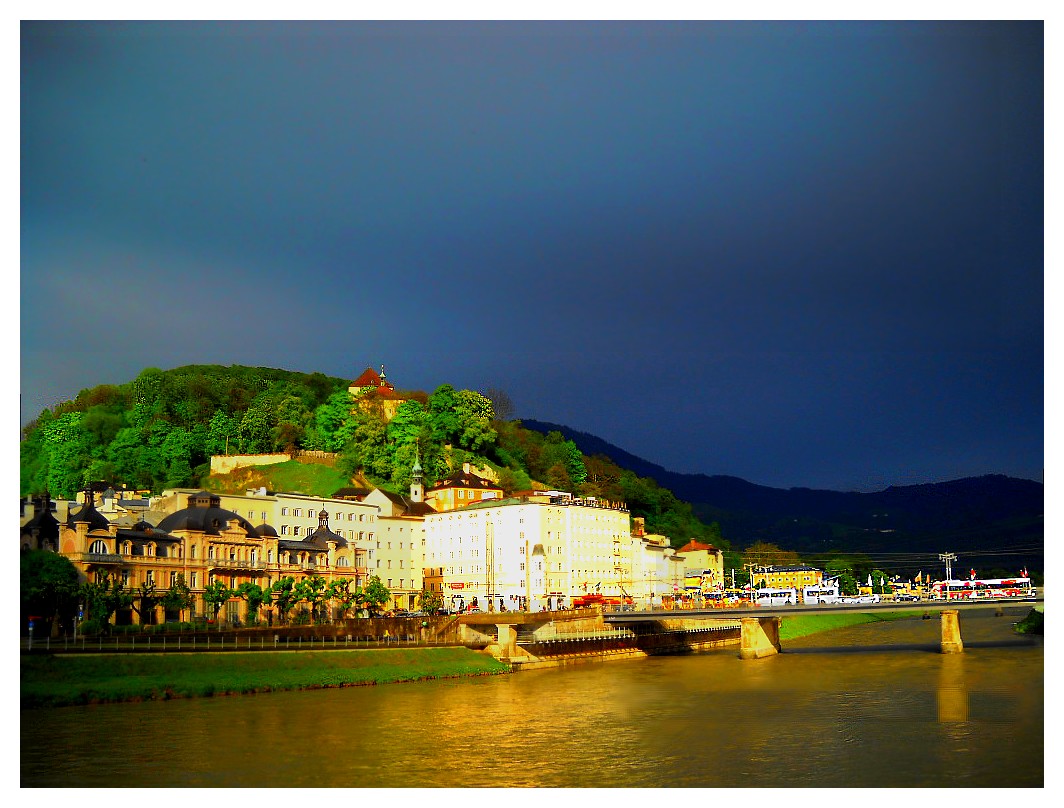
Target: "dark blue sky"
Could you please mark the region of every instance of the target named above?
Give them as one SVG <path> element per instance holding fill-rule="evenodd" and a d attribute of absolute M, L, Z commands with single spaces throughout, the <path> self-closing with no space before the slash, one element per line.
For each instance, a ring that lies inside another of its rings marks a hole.
<path fill-rule="evenodd" d="M 722 23 L 257 23 L 22 23 L 21 36 L 21 420 L 89 386 L 130 381 L 144 367 L 203 363 L 263 365 L 349 377 L 383 362 L 398 387 L 432 390 L 439 384 L 508 390 L 520 416 L 568 424 L 676 471 L 732 474 L 766 485 L 862 489 L 994 473 L 1043 478 L 1043 27 L 1041 23 Z"/>

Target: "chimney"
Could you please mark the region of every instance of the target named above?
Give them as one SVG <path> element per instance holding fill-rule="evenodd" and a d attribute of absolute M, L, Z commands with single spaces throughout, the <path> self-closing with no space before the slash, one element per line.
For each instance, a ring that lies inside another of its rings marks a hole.
<path fill-rule="evenodd" d="M 463 471 L 466 475 L 470 473 L 470 465 L 468 462 L 464 462 L 463 465 Z"/>
<path fill-rule="evenodd" d="M 632 534 L 636 537 L 643 537 L 645 534 L 645 518 L 641 517 L 634 517 L 633 520 L 634 524 Z"/>

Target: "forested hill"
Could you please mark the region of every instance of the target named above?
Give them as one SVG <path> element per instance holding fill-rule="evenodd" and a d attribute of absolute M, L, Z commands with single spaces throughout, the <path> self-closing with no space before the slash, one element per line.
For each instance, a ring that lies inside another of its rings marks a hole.
<path fill-rule="evenodd" d="M 892 487 L 873 493 L 845 492 L 802 488 L 780 489 L 753 484 L 736 477 L 676 473 L 638 457 L 592 435 L 547 422 L 523 420 L 523 426 L 543 433 L 556 432 L 573 441 L 586 456 L 602 455 L 644 477 L 651 478 L 690 504 L 701 520 L 719 522 L 722 532 L 734 543 L 745 547 L 758 540 L 769 541 L 799 552 L 816 553 L 837 550 L 868 552 L 922 552 L 1022 550 L 1027 565 L 1042 568 L 1044 487 L 1040 482 L 994 475 L 930 484 Z"/>
<path fill-rule="evenodd" d="M 466 463 L 493 469 L 505 494 L 540 485 L 627 504 L 633 516 L 646 518 L 647 530 L 667 535 L 675 546 L 694 538 L 727 547 L 716 526 L 699 521 L 690 506 L 656 483 L 608 460 L 586 458 L 574 443 L 555 431 L 543 434 L 497 418 L 494 400 L 478 392 L 442 385 L 432 392 L 362 388 L 355 406 L 348 390 L 350 380 L 320 374 L 241 366 L 193 365 L 167 370 L 147 368 L 128 384 L 96 386 L 42 414 L 24 427 L 20 447 L 20 494 L 48 494 L 69 499 L 90 483 L 101 482 L 158 493 L 167 487 L 199 487 L 206 483 L 211 455 L 316 450 L 337 454 L 336 466 L 344 476 L 395 491 L 408 491 L 414 459 L 418 458 L 430 485 Z M 310 495 L 331 496 L 335 490 L 309 490 L 314 484 L 306 483 Z M 500 413 L 510 401 L 501 393 Z"/>

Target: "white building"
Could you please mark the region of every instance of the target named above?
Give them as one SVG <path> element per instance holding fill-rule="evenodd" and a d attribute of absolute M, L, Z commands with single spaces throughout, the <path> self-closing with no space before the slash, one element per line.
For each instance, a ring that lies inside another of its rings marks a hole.
<path fill-rule="evenodd" d="M 451 511 L 426 516 L 425 583 L 443 596 L 446 606 L 467 606 L 476 601 L 480 608 L 498 610 L 526 609 L 535 611 L 567 605 L 574 596 L 594 592 L 621 598 L 631 587 L 631 554 L 634 545 L 627 508 L 600 500 L 575 498 L 565 492 L 537 492 L 498 501 L 482 501 Z"/>

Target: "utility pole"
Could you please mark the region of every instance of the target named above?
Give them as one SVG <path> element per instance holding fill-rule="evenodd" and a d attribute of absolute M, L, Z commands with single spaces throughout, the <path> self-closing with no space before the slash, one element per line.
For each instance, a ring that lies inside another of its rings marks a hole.
<path fill-rule="evenodd" d="M 945 562 L 946 578 L 947 581 L 952 580 L 951 567 L 951 562 L 957 560 L 956 554 L 952 553 L 939 554 L 939 558 Z"/>
<path fill-rule="evenodd" d="M 751 594 L 751 598 L 753 598 L 753 593 L 755 588 L 754 575 L 754 570 L 756 565 L 752 563 L 748 563 L 743 565 L 744 569 L 747 569 L 749 574 L 749 583 Z"/>

